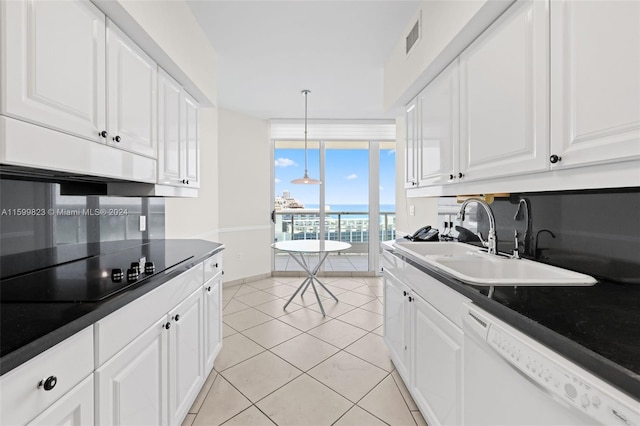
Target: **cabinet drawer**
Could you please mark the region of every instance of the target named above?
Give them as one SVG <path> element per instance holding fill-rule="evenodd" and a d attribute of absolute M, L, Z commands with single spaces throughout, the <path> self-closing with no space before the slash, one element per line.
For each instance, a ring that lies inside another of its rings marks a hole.
<path fill-rule="evenodd" d="M 462 326 L 462 318 L 465 313 L 463 303 L 470 300 L 438 280 L 410 265 L 407 265 L 402 276 L 404 281 L 413 291 L 424 299 L 441 313 L 448 319 L 461 328 Z"/>
<path fill-rule="evenodd" d="M 12 425 L 25 424 L 34 418 L 64 395 L 93 372 L 93 327 L 88 328 L 74 335 L 13 370 L 0 378 L 0 425 Z M 41 380 L 46 380 L 53 376 L 58 380 L 49 392 L 38 386 Z"/>
<path fill-rule="evenodd" d="M 205 282 L 214 276 L 218 273 L 222 271 L 222 254 L 216 254 L 203 262 L 204 268 L 204 282 Z"/>
<path fill-rule="evenodd" d="M 109 359 L 152 325 L 160 317 L 164 315 L 203 284 L 203 265 L 199 264 L 175 278 L 95 323 L 95 367 L 97 368 Z"/>

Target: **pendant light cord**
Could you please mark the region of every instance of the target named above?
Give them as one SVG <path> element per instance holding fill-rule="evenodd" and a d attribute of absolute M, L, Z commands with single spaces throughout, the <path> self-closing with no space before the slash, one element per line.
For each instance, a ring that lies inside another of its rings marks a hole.
<path fill-rule="evenodd" d="M 303 95 L 304 93 L 305 101 L 305 120 L 304 125 L 305 125 L 304 129 L 305 147 L 305 176 L 309 175 L 308 174 L 307 145 L 307 97 L 310 92 L 309 90 L 302 90 Z"/>

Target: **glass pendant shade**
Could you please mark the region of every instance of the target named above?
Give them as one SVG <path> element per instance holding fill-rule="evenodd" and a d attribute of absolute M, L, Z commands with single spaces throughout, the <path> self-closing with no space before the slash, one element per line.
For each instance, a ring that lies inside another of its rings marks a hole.
<path fill-rule="evenodd" d="M 310 92 L 309 90 L 302 90 L 301 92 L 305 97 L 305 119 L 304 123 L 305 125 L 304 130 L 305 152 L 305 169 L 304 176 L 301 178 L 295 179 L 290 182 L 293 184 L 319 184 L 323 183 L 319 180 L 311 178 L 308 175 L 307 145 L 307 97 Z"/>

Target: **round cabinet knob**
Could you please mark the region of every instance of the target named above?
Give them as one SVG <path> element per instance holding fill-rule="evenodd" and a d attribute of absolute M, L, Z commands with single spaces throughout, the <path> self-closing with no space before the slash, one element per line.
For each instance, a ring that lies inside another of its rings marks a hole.
<path fill-rule="evenodd" d="M 108 134 L 109 133 L 105 130 L 104 130 L 99 133 L 99 135 L 103 138 L 107 138 Z"/>
<path fill-rule="evenodd" d="M 550 162 L 553 164 L 557 163 L 561 161 L 561 157 L 560 157 L 557 155 L 554 154 L 550 156 Z"/>
<path fill-rule="evenodd" d="M 153 274 L 155 271 L 155 266 L 153 262 L 145 262 L 144 269 L 145 274 Z"/>
<path fill-rule="evenodd" d="M 410 303 L 411 301 L 412 303 L 413 299 L 410 295 L 408 299 Z"/>
<path fill-rule="evenodd" d="M 207 287 L 207 291 L 210 292 L 211 291 L 211 287 L 209 287 L 211 286 Z"/>
<path fill-rule="evenodd" d="M 165 329 L 170 329 L 171 325 L 170 321 L 169 323 L 168 321 L 164 326 Z"/>
<path fill-rule="evenodd" d="M 407 292 L 405 291 L 403 291 L 403 296 L 407 296 Z"/>
<path fill-rule="evenodd" d="M 49 391 L 53 389 L 56 386 L 57 382 L 57 377 L 55 376 L 50 376 L 46 379 L 42 379 L 39 383 L 38 388 L 42 387 L 45 391 Z"/>
<path fill-rule="evenodd" d="M 449 175 L 449 180 L 453 180 L 455 176 L 452 174 Z"/>
<path fill-rule="evenodd" d="M 123 280 L 124 276 L 123 270 L 119 268 L 114 268 L 113 270 L 112 268 L 111 277 L 112 281 L 117 282 L 119 282 Z"/>
<path fill-rule="evenodd" d="M 114 141 L 118 143 L 121 142 L 121 137 L 118 135 L 116 135 L 113 139 Z"/>
<path fill-rule="evenodd" d="M 189 180 L 186 180 L 186 184 L 189 184 Z"/>
<path fill-rule="evenodd" d="M 179 321 L 180 317 L 180 315 L 178 314 L 176 315 L 175 316 L 175 320 L 176 322 Z"/>
<path fill-rule="evenodd" d="M 465 175 L 461 172 L 458 173 L 458 178 L 463 178 L 464 176 Z"/>

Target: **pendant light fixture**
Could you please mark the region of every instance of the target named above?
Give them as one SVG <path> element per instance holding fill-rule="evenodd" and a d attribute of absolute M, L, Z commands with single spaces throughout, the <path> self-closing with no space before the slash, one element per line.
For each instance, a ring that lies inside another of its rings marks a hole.
<path fill-rule="evenodd" d="M 304 176 L 301 178 L 292 180 L 291 183 L 294 184 L 319 184 L 323 183 L 319 180 L 313 179 L 308 176 L 307 151 L 307 97 L 310 91 L 305 89 L 301 91 L 305 98 L 305 112 L 304 131 L 305 153 L 305 169 Z"/>

